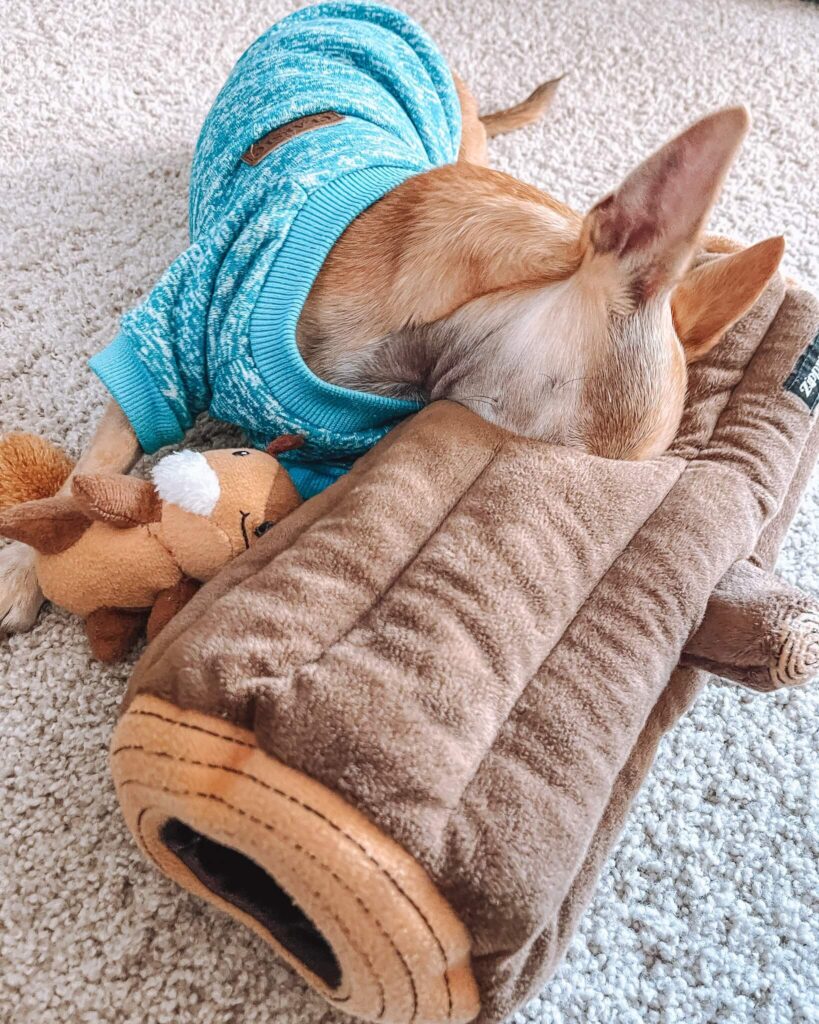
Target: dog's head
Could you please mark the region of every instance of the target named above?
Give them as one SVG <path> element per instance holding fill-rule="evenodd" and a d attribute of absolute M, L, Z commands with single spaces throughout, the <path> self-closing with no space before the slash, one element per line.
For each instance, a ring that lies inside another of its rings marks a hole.
<path fill-rule="evenodd" d="M 484 416 L 516 432 L 581 448 L 606 457 L 633 459 L 651 458 L 667 448 L 679 427 L 686 392 L 687 365 L 707 354 L 759 296 L 779 264 L 784 245 L 782 238 L 773 238 L 740 252 L 716 257 L 692 269 L 691 262 L 699 246 L 704 224 L 749 123 L 745 110 L 735 107 L 702 119 L 646 160 L 581 220 L 562 214 L 558 204 L 543 209 L 541 241 L 559 255 L 555 262 L 567 268 L 553 278 L 494 290 L 463 305 L 445 320 L 458 351 L 431 397 L 454 397 Z"/>

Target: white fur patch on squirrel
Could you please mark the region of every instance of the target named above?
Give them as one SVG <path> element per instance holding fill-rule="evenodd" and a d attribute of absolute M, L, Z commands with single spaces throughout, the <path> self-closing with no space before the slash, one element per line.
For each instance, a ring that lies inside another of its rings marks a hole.
<path fill-rule="evenodd" d="M 183 450 L 164 457 L 157 463 L 152 472 L 152 478 L 161 499 L 174 504 L 192 513 L 204 516 L 210 515 L 218 502 L 220 495 L 220 485 L 217 475 L 208 463 L 204 455 L 196 451 Z"/>

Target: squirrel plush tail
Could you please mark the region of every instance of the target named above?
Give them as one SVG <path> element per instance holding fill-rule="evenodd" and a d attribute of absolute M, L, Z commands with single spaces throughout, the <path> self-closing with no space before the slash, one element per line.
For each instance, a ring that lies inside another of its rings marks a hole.
<path fill-rule="evenodd" d="M 53 444 L 39 437 L 23 433 L 11 433 L 0 438 L 0 512 L 25 502 L 52 497 L 60 490 L 74 467 L 72 460 Z"/>

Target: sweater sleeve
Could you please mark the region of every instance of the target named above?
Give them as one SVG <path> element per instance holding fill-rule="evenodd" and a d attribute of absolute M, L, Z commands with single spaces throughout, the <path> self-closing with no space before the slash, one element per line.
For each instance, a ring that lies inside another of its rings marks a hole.
<path fill-rule="evenodd" d="M 120 332 L 104 350 L 91 358 L 89 365 L 106 386 L 129 420 L 144 451 L 151 453 L 166 445 L 178 443 L 200 413 L 208 408 L 210 397 L 207 375 L 206 343 L 209 276 L 202 272 L 205 262 L 197 246 L 193 246 L 174 262 L 143 302 L 122 318 Z"/>

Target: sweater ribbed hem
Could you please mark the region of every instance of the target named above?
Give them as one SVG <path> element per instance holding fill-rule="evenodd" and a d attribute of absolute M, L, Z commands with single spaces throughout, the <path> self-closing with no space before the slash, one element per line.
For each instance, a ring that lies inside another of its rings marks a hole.
<path fill-rule="evenodd" d="M 89 365 L 109 391 L 121 408 L 134 429 L 142 449 L 147 453 L 152 453 L 164 446 L 180 442 L 184 437 L 185 432 L 192 424 L 180 424 L 167 400 L 162 396 L 151 376 L 131 347 L 125 335 L 120 333 L 108 346 L 89 360 Z"/>
<path fill-rule="evenodd" d="M 362 169 L 345 174 L 310 194 L 294 219 L 287 236 L 262 287 L 249 322 L 249 339 L 254 360 L 261 374 L 281 405 L 298 419 L 337 434 L 349 434 L 390 424 L 421 408 L 421 404 L 345 388 L 323 381 L 308 368 L 299 352 L 296 340 L 297 323 L 308 294 L 331 248 L 348 225 L 369 206 L 422 169 L 403 166 L 379 166 Z"/>

